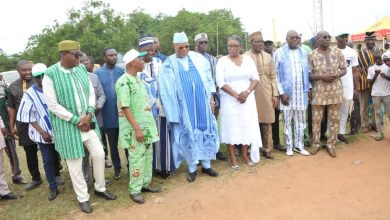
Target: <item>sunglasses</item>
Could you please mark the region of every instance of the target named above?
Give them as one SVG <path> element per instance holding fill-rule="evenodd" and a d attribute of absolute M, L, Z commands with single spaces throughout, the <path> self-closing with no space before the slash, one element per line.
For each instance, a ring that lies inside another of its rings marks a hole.
<path fill-rule="evenodd" d="M 187 46 L 182 46 L 178 47 L 179 50 L 188 49 L 189 48 L 188 44 Z"/>
<path fill-rule="evenodd" d="M 323 36 L 323 39 L 331 39 L 331 36 L 329 35 L 325 36 Z"/>
<path fill-rule="evenodd" d="M 199 41 L 201 42 L 197 42 L 200 44 L 208 44 L 208 41 Z"/>
<path fill-rule="evenodd" d="M 71 52 L 65 51 L 65 52 L 73 55 L 76 59 L 82 56 L 82 53 L 80 52 Z"/>

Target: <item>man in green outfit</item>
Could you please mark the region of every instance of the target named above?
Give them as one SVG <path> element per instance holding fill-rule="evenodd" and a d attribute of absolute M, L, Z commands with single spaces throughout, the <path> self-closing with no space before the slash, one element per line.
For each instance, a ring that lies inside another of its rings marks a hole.
<path fill-rule="evenodd" d="M 144 203 L 144 199 L 140 192 L 160 192 L 160 188 L 154 188 L 150 186 L 152 175 L 152 168 L 153 152 L 152 143 L 159 141 L 159 137 L 154 119 L 151 112 L 151 108 L 146 91 L 145 85 L 137 73 L 143 71 L 144 67 L 144 62 L 142 58 L 147 52 L 140 53 L 133 49 L 126 53 L 123 59 L 126 65 L 126 73 L 120 77 L 116 83 L 115 88 L 117 99 L 117 105 L 119 113 L 119 147 L 129 150 L 129 172 L 130 176 L 129 189 L 130 196 L 133 201 L 140 204 Z"/>
<path fill-rule="evenodd" d="M 106 190 L 104 174 L 105 163 L 103 146 L 100 140 L 100 134 L 94 114 L 95 108 L 95 96 L 94 89 L 84 65 L 80 65 L 80 46 L 78 42 L 66 40 L 57 44 L 61 59 L 46 70 L 42 81 L 44 98 L 48 107 L 55 140 L 55 146 L 60 155 L 66 161 L 72 182 L 73 188 L 76 194 L 82 211 L 87 213 L 91 213 L 92 209 L 89 203 L 89 197 L 87 184 L 84 178 L 82 170 L 82 162 L 84 155 L 84 144 L 88 150 L 92 161 L 93 167 L 95 195 L 110 200 L 115 200 L 117 197 Z"/>

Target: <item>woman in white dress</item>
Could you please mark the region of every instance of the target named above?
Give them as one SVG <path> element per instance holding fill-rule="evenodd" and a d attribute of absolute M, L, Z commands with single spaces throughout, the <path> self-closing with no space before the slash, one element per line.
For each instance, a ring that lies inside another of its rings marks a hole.
<path fill-rule="evenodd" d="M 253 91 L 259 82 L 259 78 L 255 64 L 249 56 L 240 54 L 242 47 L 242 42 L 240 37 L 236 36 L 230 36 L 227 41 L 228 49 L 228 55 L 220 58 L 216 67 L 216 78 L 217 84 L 220 89 L 221 102 L 220 113 L 220 142 L 227 144 L 229 148 L 231 166 L 234 170 L 239 168 L 234 152 L 234 145 L 242 145 L 242 158 L 247 164 L 251 166 L 260 161 L 259 149 L 262 145 L 260 132 L 258 122 L 256 103 Z M 248 148 L 250 145 L 250 159 L 248 156 Z"/>

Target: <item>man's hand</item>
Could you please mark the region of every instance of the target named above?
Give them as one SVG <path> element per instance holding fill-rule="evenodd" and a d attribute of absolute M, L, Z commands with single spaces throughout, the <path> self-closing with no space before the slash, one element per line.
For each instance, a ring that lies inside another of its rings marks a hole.
<path fill-rule="evenodd" d="M 51 143 L 52 141 L 52 139 L 49 133 L 45 132 L 42 132 L 41 135 L 44 141 L 48 143 Z"/>
<path fill-rule="evenodd" d="M 83 128 L 81 127 L 88 125 L 88 127 L 90 123 L 92 118 L 91 114 L 86 114 L 88 115 L 83 116 L 80 120 L 79 124 L 76 126 L 81 129 Z"/>
<path fill-rule="evenodd" d="M 322 80 L 329 83 L 333 81 L 334 81 L 335 78 L 338 78 L 334 76 L 336 75 L 327 74 L 326 75 L 322 75 Z"/>
<path fill-rule="evenodd" d="M 288 106 L 289 104 L 289 100 L 288 102 L 289 98 L 287 94 L 282 94 L 281 96 L 281 100 L 282 104 Z"/>
<path fill-rule="evenodd" d="M 140 128 L 136 128 L 138 129 L 135 129 L 136 140 L 139 142 L 144 142 L 144 135 L 141 129 Z"/>
<path fill-rule="evenodd" d="M 88 124 L 81 126 L 80 129 L 82 132 L 88 132 L 90 129 L 90 125 Z"/>
<path fill-rule="evenodd" d="M 215 103 L 216 102 L 212 101 L 211 100 L 210 105 L 212 113 L 216 112 L 215 111 Z"/>
<path fill-rule="evenodd" d="M 278 97 L 277 96 L 273 96 L 272 98 L 272 102 L 273 108 L 277 108 L 278 106 Z"/>
<path fill-rule="evenodd" d="M 7 132 L 5 128 L 1 128 L 1 132 L 5 139 L 7 136 Z"/>
<path fill-rule="evenodd" d="M 12 127 L 10 127 L 10 133 L 14 136 L 12 137 L 16 140 L 18 140 L 18 138 L 17 131 Z"/>

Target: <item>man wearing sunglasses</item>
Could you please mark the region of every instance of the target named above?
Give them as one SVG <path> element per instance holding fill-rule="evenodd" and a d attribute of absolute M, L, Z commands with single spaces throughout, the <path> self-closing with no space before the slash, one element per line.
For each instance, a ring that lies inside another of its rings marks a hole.
<path fill-rule="evenodd" d="M 91 213 L 92 209 L 89 203 L 89 197 L 87 184 L 84 178 L 82 170 L 82 160 L 85 154 L 83 144 L 87 147 L 94 167 L 95 195 L 110 200 L 115 200 L 116 196 L 106 191 L 104 173 L 105 163 L 103 146 L 99 137 L 100 132 L 97 125 L 94 129 L 90 126 L 97 121 L 94 115 L 95 107 L 95 96 L 94 89 L 84 65 L 80 65 L 80 46 L 78 42 L 67 40 L 58 43 L 58 49 L 60 54 L 61 60 L 47 69 L 42 83 L 43 87 L 44 98 L 48 107 L 55 140 L 56 149 L 59 153 L 66 161 L 74 189 L 82 211 L 87 213 Z"/>
<path fill-rule="evenodd" d="M 212 94 L 215 93 L 215 84 L 212 78 L 210 64 L 201 54 L 189 51 L 189 45 L 187 35 L 183 32 L 181 33 L 175 33 L 173 39 L 173 46 L 175 49 L 175 54 L 169 56 L 163 64 L 163 68 L 159 76 L 159 81 L 160 95 L 162 102 L 164 111 L 173 133 L 173 154 L 175 165 L 178 168 L 183 160 L 187 162 L 189 170 L 188 182 L 195 181 L 197 174 L 197 163 L 202 163 L 202 172 L 214 177 L 220 174 L 211 168 L 211 160 L 216 158 L 216 154 L 219 147 L 219 140 L 216 120 L 213 113 L 215 103 Z"/>
<path fill-rule="evenodd" d="M 347 72 L 346 68 L 347 66 L 344 56 L 341 50 L 335 47 L 330 47 L 331 37 L 327 31 L 320 31 L 317 35 L 317 40 L 318 48 L 313 51 L 309 56 L 310 74 L 310 79 L 312 83 L 312 97 L 311 101 L 312 107 L 312 118 L 313 149 L 312 154 L 316 154 L 321 149 L 320 142 L 321 122 L 325 105 L 328 109 L 328 137 L 326 146 L 329 154 L 332 157 L 336 157 L 335 147 L 337 134 L 339 129 L 340 111 L 340 107 L 343 100 L 343 86 L 340 77 L 344 76 Z"/>
<path fill-rule="evenodd" d="M 195 43 L 195 51 L 203 55 L 209 62 L 211 69 L 212 77 L 214 81 L 215 82 L 216 80 L 215 73 L 216 75 L 216 70 L 217 58 L 213 56 L 207 52 L 209 44 L 208 37 L 206 33 L 200 33 L 194 36 Z M 216 91 L 213 95 L 215 104 L 214 103 L 215 107 L 214 114 L 217 119 L 218 118 L 220 105 L 220 96 L 218 91 L 219 89 L 215 83 Z M 217 160 L 223 160 L 223 161 L 227 160 L 227 157 L 223 153 L 219 151 L 216 155 Z"/>

